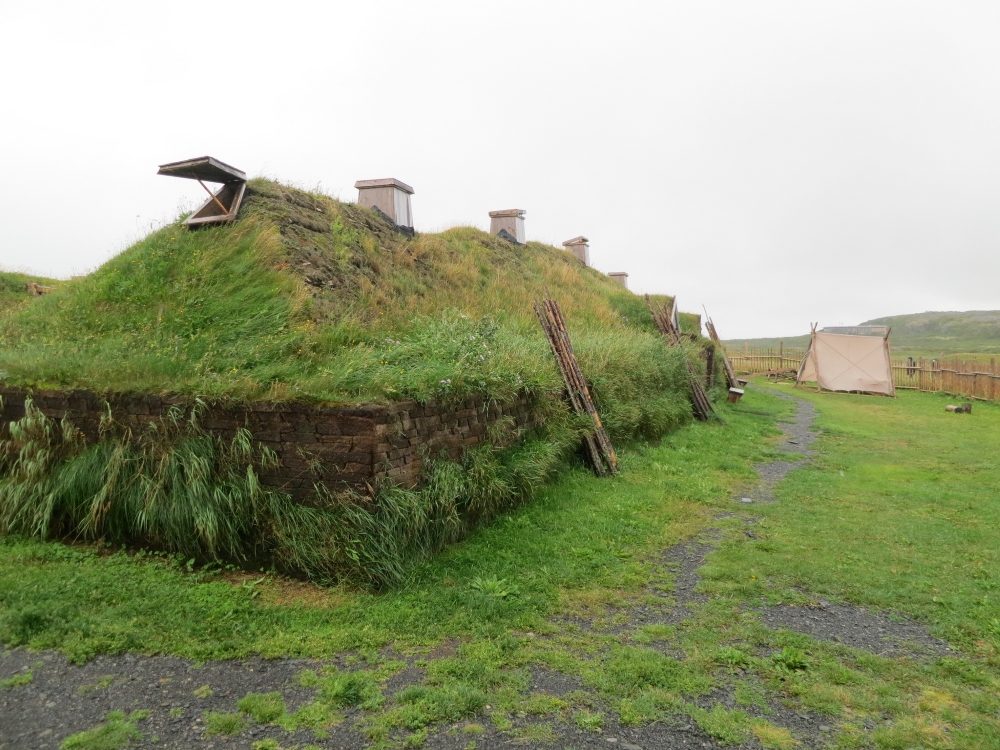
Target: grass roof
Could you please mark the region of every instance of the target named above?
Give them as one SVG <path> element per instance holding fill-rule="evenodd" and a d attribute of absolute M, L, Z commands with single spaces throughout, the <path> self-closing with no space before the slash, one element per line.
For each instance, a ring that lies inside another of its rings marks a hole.
<path fill-rule="evenodd" d="M 146 237 L 86 277 L 62 283 L 49 295 L 7 305 L 0 277 L 0 376 L 7 383 L 62 388 L 81 387 L 104 391 L 174 392 L 243 398 L 297 398 L 342 402 L 438 397 L 473 392 L 500 396 L 522 388 L 552 389 L 558 386 L 546 346 L 534 316 L 532 301 L 547 292 L 560 302 L 584 357 L 625 364 L 658 341 L 644 301 L 596 270 L 584 266 L 568 251 L 539 243 L 518 246 L 472 228 L 460 227 L 437 234 L 404 235 L 371 210 L 265 180 L 252 180 L 238 220 L 229 225 L 191 230 L 176 222 Z M 683 324 L 694 331 L 698 325 L 696 316 L 685 316 Z"/>

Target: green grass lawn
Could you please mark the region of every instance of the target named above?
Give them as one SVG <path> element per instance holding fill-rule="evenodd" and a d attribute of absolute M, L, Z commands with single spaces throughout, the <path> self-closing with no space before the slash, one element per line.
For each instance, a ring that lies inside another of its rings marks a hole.
<path fill-rule="evenodd" d="M 766 543 L 738 545 L 729 561 L 772 582 L 900 611 L 933 625 L 933 633 L 966 651 L 997 661 L 1000 644 L 1000 405 L 977 402 L 971 416 L 948 413 L 944 408 L 954 397 L 903 391 L 897 399 L 831 394 L 774 386 L 812 401 L 820 408 L 817 425 L 823 432 L 820 455 L 808 469 L 792 473 L 778 489 L 780 502 L 760 510 L 770 531 Z"/>
<path fill-rule="evenodd" d="M 766 748 L 794 748 L 797 740 L 781 723 L 782 709 L 819 715 L 832 729 L 826 736 L 832 748 L 911 748 L 1000 749 L 1000 680 L 998 476 L 1000 407 L 977 404 L 972 416 L 945 414 L 943 397 L 904 392 L 898 400 L 795 392 L 817 403 L 822 431 L 814 463 L 787 476 L 773 505 L 733 507 L 733 493 L 754 480 L 751 464 L 768 459 L 776 421 L 793 408 L 762 389 L 751 389 L 740 404 L 721 408 L 726 424 L 689 424 L 655 445 L 623 451 L 621 477 L 599 481 L 581 468 L 568 471 L 523 507 L 414 569 L 404 587 L 379 596 L 343 589 L 325 589 L 276 577 L 189 569 L 186 560 L 9 538 L 0 542 L 0 633 L 7 643 L 60 649 L 79 661 L 104 652 L 172 653 L 200 660 L 257 653 L 324 657 L 348 651 L 357 657 L 358 672 L 303 672 L 301 683 L 316 690 L 316 701 L 292 714 L 272 695 L 245 696 L 239 708 L 252 716 L 265 703 L 272 722 L 286 727 L 336 724 L 344 706 L 361 706 L 370 738 L 382 743 L 407 734 L 412 744 L 463 717 L 481 717 L 517 738 L 542 742 L 548 725 L 527 726 L 520 715 L 596 729 L 608 711 L 627 723 L 693 721 L 724 745 L 757 740 Z M 952 656 L 887 658 L 763 624 L 754 608 L 764 601 L 806 603 L 820 597 L 892 609 L 925 623 L 955 649 Z M 711 527 L 718 528 L 722 540 L 701 571 L 707 601 L 676 626 L 633 624 L 631 606 L 664 607 L 672 578 L 655 553 Z M 535 664 L 576 676 L 587 689 L 562 698 L 529 693 L 526 668 Z M 419 656 L 426 680 L 394 696 L 383 695 L 382 685 L 404 662 L 378 651 L 384 645 Z M 447 639 L 459 646 L 453 654 L 433 659 L 429 650 Z M 703 706 L 713 690 L 732 695 L 730 705 Z M 756 539 L 743 533 L 752 518 Z"/>

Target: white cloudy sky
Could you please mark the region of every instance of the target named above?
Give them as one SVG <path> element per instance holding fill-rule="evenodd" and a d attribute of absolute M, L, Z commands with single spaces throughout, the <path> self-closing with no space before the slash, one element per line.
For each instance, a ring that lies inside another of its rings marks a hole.
<path fill-rule="evenodd" d="M 635 291 L 677 293 L 683 309 L 697 311 L 704 302 L 726 338 L 804 333 L 810 320 L 832 325 L 927 309 L 1000 309 L 1000 5 L 994 2 L 580 2 L 199 2 L 186 3 L 0 2 L 0 220 L 0 267 L 62 277 L 94 268 L 156 224 L 201 198 L 197 183 L 155 176 L 156 164 L 209 153 L 254 175 L 266 175 L 354 200 L 356 179 L 394 176 L 413 185 L 416 229 L 431 232 L 459 223 L 487 227 L 489 209 L 526 208 L 528 238 L 555 243 L 582 233 L 590 238 L 593 265 L 604 271 L 627 270 Z"/>

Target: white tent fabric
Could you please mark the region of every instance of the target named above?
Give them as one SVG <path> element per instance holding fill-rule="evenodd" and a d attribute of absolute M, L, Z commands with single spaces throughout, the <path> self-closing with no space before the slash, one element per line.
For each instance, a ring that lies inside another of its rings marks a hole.
<path fill-rule="evenodd" d="M 857 391 L 895 396 L 888 342 L 888 338 L 873 336 L 814 333 L 807 352 L 799 368 L 797 383 L 816 382 L 820 388 L 833 391 Z"/>

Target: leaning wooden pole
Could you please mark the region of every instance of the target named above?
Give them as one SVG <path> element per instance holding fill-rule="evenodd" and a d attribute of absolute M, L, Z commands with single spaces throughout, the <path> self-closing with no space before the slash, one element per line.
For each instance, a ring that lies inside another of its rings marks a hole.
<path fill-rule="evenodd" d="M 617 471 L 617 459 L 608 435 L 601 421 L 578 363 L 565 323 L 561 310 L 556 302 L 548 299 L 554 317 L 557 321 L 560 331 L 565 343 L 565 348 L 569 355 L 584 407 L 595 423 L 595 438 L 600 448 L 611 473 Z"/>
<path fill-rule="evenodd" d="M 727 382 L 727 388 L 738 388 L 740 385 L 727 355 L 724 347 L 718 335 L 712 320 L 708 315 L 706 309 L 706 327 L 712 340 L 721 354 Z"/>
<path fill-rule="evenodd" d="M 669 315 L 663 307 L 655 304 L 647 293 L 646 297 L 647 304 L 656 325 L 660 332 L 671 346 L 682 347 L 681 332 L 674 323 L 674 309 Z M 710 403 L 691 362 L 685 354 L 684 359 L 690 378 L 690 382 L 692 407 L 695 415 L 700 421 L 707 421 L 714 414 L 714 410 Z"/>
<path fill-rule="evenodd" d="M 576 413 L 589 416 L 594 424 L 594 430 L 584 435 L 584 446 L 587 457 L 598 476 L 605 476 L 618 472 L 617 457 L 591 397 L 584 377 L 574 352 L 561 310 L 555 300 L 545 299 L 541 302 L 535 301 L 535 310 L 551 348 L 566 389 L 570 403 Z"/>

